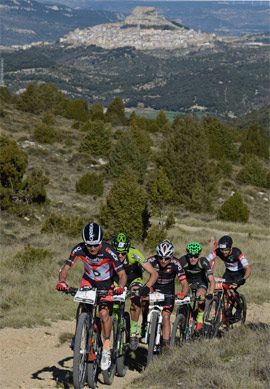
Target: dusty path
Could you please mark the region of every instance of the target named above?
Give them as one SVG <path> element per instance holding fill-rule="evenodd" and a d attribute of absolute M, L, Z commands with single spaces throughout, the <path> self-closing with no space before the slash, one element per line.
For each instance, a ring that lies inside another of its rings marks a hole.
<path fill-rule="evenodd" d="M 68 389 L 72 387 L 72 352 L 69 348 L 67 343 L 59 345 L 59 336 L 64 333 L 69 333 L 73 332 L 75 324 L 65 321 L 54 323 L 49 327 L 39 327 L 31 329 L 24 328 L 20 329 L 13 329 L 7 328 L 0 330 L 1 350 L 1 373 L 0 388 L 6 389 L 8 388 L 17 389 L 22 388 L 27 389 L 56 388 L 58 383 L 63 383 L 57 387 Z M 264 303 L 263 307 L 254 304 L 250 304 L 248 309 L 247 322 L 257 322 L 270 323 L 270 303 Z M 128 386 L 130 381 L 139 376 L 140 372 L 135 370 L 128 370 L 126 377 L 122 378 L 115 377 L 113 384 L 110 388 L 115 389 L 121 389 Z M 109 388 L 100 382 L 97 389 Z"/>

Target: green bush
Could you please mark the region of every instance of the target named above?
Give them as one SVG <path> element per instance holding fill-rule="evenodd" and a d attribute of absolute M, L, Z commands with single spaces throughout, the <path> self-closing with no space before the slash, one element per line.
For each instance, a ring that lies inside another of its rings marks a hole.
<path fill-rule="evenodd" d="M 127 119 L 125 115 L 125 107 L 123 102 L 120 97 L 115 97 L 115 99 L 109 104 L 105 115 L 108 121 L 115 125 L 123 125 L 127 124 Z"/>
<path fill-rule="evenodd" d="M 218 218 L 222 220 L 234 222 L 241 222 L 245 223 L 248 221 L 249 217 L 249 211 L 247 206 L 243 203 L 243 199 L 241 194 L 237 192 L 235 192 L 230 198 L 225 201 L 219 209 L 218 212 Z"/>
<path fill-rule="evenodd" d="M 147 231 L 147 236 L 144 242 L 144 248 L 147 250 L 155 251 L 157 245 L 165 239 L 166 239 L 167 232 L 165 227 L 164 227 L 161 229 L 159 229 L 159 226 L 152 226 L 148 232 Z"/>
<path fill-rule="evenodd" d="M 51 259 L 53 257 L 53 253 L 50 251 L 45 249 L 35 248 L 33 247 L 28 243 L 24 248 L 22 251 L 17 252 L 15 256 L 14 255 L 14 260 L 12 264 L 13 267 L 23 272 L 27 271 L 32 270 L 33 266 L 40 266 L 40 265 L 43 261 L 47 259 Z"/>
<path fill-rule="evenodd" d="M 41 170 L 35 169 L 31 172 L 31 173 L 24 181 L 22 186 L 23 194 L 24 198 L 27 203 L 36 203 L 40 204 L 46 202 L 47 198 L 46 190 L 45 187 L 49 182 L 49 178 L 45 176 L 43 176 L 43 172 Z"/>
<path fill-rule="evenodd" d="M 76 183 L 76 191 L 81 194 L 87 195 L 93 195 L 102 196 L 103 194 L 104 189 L 103 180 L 103 176 L 93 173 L 85 173 Z"/>
<path fill-rule="evenodd" d="M 47 126 L 51 126 L 55 125 L 56 121 L 55 117 L 52 113 L 46 112 L 41 116 L 41 119 L 42 123 L 49 125 Z"/>
<path fill-rule="evenodd" d="M 68 103 L 66 112 L 66 116 L 67 118 L 85 122 L 85 121 L 89 120 L 90 116 L 90 114 L 87 103 L 84 100 L 80 99 L 76 99 Z"/>
<path fill-rule="evenodd" d="M 59 215 L 57 215 L 53 213 L 43 224 L 42 228 L 41 229 L 41 233 L 62 233 L 68 236 L 75 237 L 80 235 L 83 228 L 86 225 L 87 221 L 82 219 L 83 218 L 75 217 L 63 217 Z"/>
<path fill-rule="evenodd" d="M 255 186 L 266 188 L 269 188 L 269 184 L 268 180 L 269 174 L 269 169 L 265 168 L 263 164 L 255 155 L 250 155 L 249 153 L 249 158 L 246 157 L 243 161 L 244 162 L 244 166 L 243 167 L 239 172 L 236 178 L 238 182 L 246 184 L 251 184 Z"/>
<path fill-rule="evenodd" d="M 92 122 L 87 122 L 81 127 L 81 131 L 88 131 L 81 143 L 79 147 L 79 151 L 91 154 L 95 156 L 106 156 L 110 154 L 111 148 L 111 130 L 107 128 L 103 121 L 96 121 Z"/>
<path fill-rule="evenodd" d="M 38 142 L 44 144 L 53 144 L 57 139 L 57 134 L 54 128 L 49 126 L 48 125 L 44 123 L 39 123 L 34 130 L 34 139 Z"/>
<path fill-rule="evenodd" d="M 176 221 L 175 220 L 173 212 L 170 212 L 168 216 L 167 217 L 165 224 L 165 229 L 169 229 L 174 226 Z"/>

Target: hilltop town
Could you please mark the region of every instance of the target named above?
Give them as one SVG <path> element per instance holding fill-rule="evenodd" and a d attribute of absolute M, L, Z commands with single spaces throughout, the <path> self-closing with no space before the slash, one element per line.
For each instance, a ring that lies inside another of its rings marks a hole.
<path fill-rule="evenodd" d="M 139 50 L 142 49 L 166 49 L 185 48 L 193 46 L 207 46 L 211 47 L 215 38 L 215 34 L 209 34 L 184 27 L 179 23 L 166 20 L 162 15 L 158 15 L 157 11 L 152 7 L 136 7 L 130 16 L 126 17 L 123 22 L 111 23 L 99 25 L 81 30 L 77 29 L 71 32 L 59 40 L 60 42 L 74 47 L 82 45 L 95 45 L 107 49 L 129 46 L 134 47 Z"/>

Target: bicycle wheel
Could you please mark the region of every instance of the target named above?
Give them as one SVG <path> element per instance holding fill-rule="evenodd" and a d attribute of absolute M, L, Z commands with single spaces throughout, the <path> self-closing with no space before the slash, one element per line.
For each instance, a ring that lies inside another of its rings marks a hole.
<path fill-rule="evenodd" d="M 184 315 L 182 314 L 178 314 L 174 322 L 172 329 L 170 345 L 171 348 L 175 347 L 173 346 L 178 346 L 182 344 L 184 340 L 185 328 L 185 322 L 186 320 Z"/>
<path fill-rule="evenodd" d="M 246 319 L 247 309 L 247 305 L 245 296 L 243 294 L 239 294 L 240 303 L 242 310 L 241 317 L 241 321 L 244 325 Z"/>
<path fill-rule="evenodd" d="M 213 338 L 217 336 L 221 321 L 221 317 L 220 302 L 219 297 L 215 296 L 211 300 L 206 302 L 205 307 L 204 314 L 204 318 L 203 322 L 204 326 L 204 336 L 207 338 Z"/>
<path fill-rule="evenodd" d="M 127 361 L 129 349 L 130 333 L 130 316 L 128 312 L 124 312 L 123 323 L 122 333 L 121 348 L 119 357 L 116 360 L 116 368 L 118 376 L 123 377 L 126 375 L 127 369 Z"/>
<path fill-rule="evenodd" d="M 85 312 L 79 316 L 75 335 L 74 347 L 73 368 L 73 382 L 75 389 L 79 389 L 83 388 L 86 378 L 86 371 L 88 360 L 87 346 L 88 342 L 89 330 L 89 323 L 88 314 Z"/>
<path fill-rule="evenodd" d="M 100 359 L 102 348 L 102 343 L 101 339 L 100 334 L 97 329 L 94 329 L 94 330 L 91 341 L 89 359 L 88 357 L 87 372 L 87 382 L 89 387 L 93 389 L 97 388 L 98 368 L 98 364 Z"/>
<path fill-rule="evenodd" d="M 155 342 L 156 334 L 158 319 L 159 313 L 154 311 L 152 315 L 152 318 L 150 330 L 150 334 L 148 348 L 147 365 L 153 361 L 154 351 Z"/>
<path fill-rule="evenodd" d="M 112 318 L 112 334 L 111 339 L 112 337 L 111 344 L 112 345 L 111 352 L 111 363 L 110 367 L 106 370 L 103 370 L 102 373 L 103 379 L 105 384 L 110 385 L 112 384 L 116 371 L 116 365 L 115 350 L 116 336 L 117 326 L 116 319 L 113 315 Z"/>

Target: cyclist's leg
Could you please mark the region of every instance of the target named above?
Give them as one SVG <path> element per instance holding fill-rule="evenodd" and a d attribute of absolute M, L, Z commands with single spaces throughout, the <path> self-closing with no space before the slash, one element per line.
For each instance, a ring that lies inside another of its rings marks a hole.
<path fill-rule="evenodd" d="M 197 323 L 195 331 L 199 331 L 202 329 L 203 325 L 203 318 L 205 306 L 205 300 L 201 300 L 203 301 L 198 301 L 198 306 Z M 203 281 L 198 284 L 198 288 L 196 294 L 197 297 L 202 297 L 203 299 L 206 295 L 208 284 L 207 286 L 207 281 L 203 282 Z"/>
<path fill-rule="evenodd" d="M 224 274 L 223 273 L 223 278 L 228 282 L 235 282 L 245 274 L 245 272 L 244 270 L 234 271 L 229 271 L 227 268 Z M 238 287 L 234 288 L 229 288 L 229 291 L 232 298 L 232 303 L 236 302 L 236 309 L 235 316 L 240 318 L 242 310 L 241 307 L 241 303 L 238 297 L 238 293 L 237 291 Z"/>
<path fill-rule="evenodd" d="M 162 317 L 162 331 L 163 345 L 169 345 L 169 343 L 171 332 L 171 325 L 170 321 L 171 313 L 173 312 L 174 304 L 174 299 L 171 297 L 165 296 L 165 301 L 160 304 L 163 306 Z M 162 293 L 174 295 L 174 291 L 173 287 L 165 288 L 167 289 L 162 290 Z"/>
<path fill-rule="evenodd" d="M 139 344 L 139 334 L 137 329 L 138 327 L 139 316 L 141 311 L 141 299 L 139 295 L 137 296 L 132 296 L 131 299 L 130 315 L 131 319 L 130 338 L 130 348 L 133 352 L 134 351 L 136 350 Z M 131 291 L 135 291 L 139 289 L 143 284 L 142 279 L 140 278 L 135 278 L 130 282 L 129 286 L 128 286 Z"/>

